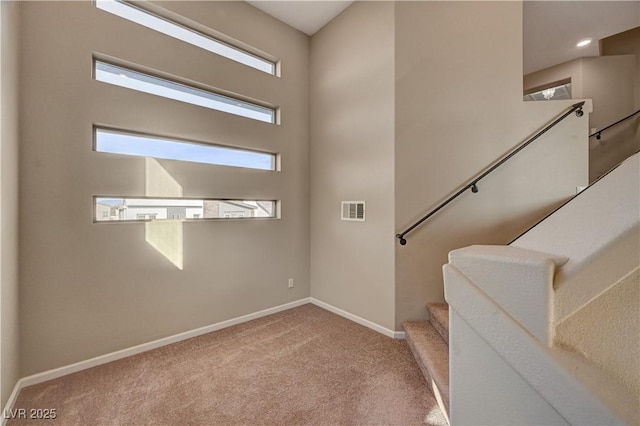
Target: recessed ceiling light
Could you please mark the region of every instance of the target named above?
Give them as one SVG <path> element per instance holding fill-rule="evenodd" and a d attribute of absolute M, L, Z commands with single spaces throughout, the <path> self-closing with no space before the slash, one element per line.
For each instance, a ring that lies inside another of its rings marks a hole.
<path fill-rule="evenodd" d="M 582 40 L 577 43 L 577 47 L 583 47 L 591 43 L 593 41 L 590 39 L 586 39 Z"/>

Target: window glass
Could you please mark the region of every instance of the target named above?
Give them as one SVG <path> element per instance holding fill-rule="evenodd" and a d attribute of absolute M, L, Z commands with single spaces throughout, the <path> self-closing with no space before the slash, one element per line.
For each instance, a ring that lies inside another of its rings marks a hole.
<path fill-rule="evenodd" d="M 95 217 L 95 222 L 132 221 L 181 220 L 233 219 L 276 218 L 276 200 L 230 200 L 208 199 L 180 199 L 117 197 L 94 197 Z"/>
<path fill-rule="evenodd" d="M 110 64 L 95 59 L 94 64 L 94 76 L 95 80 L 118 86 L 183 102 L 237 115 L 269 123 L 275 123 L 275 109 L 270 108 L 196 88 L 136 71 L 123 67 Z"/>
<path fill-rule="evenodd" d="M 95 150 L 101 152 L 176 160 L 266 170 L 275 170 L 275 154 L 225 147 L 186 142 L 104 129 L 95 128 Z"/>
<path fill-rule="evenodd" d="M 96 0 L 96 7 L 100 9 L 141 25 L 193 45 L 264 72 L 274 75 L 276 71 L 275 63 L 259 57 L 243 50 L 229 45 L 199 32 L 164 18 L 162 18 L 128 3 L 114 0 Z"/>

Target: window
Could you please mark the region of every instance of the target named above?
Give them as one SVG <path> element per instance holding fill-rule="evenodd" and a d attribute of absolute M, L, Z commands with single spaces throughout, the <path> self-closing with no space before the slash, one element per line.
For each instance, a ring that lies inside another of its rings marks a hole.
<path fill-rule="evenodd" d="M 137 214 L 136 216 L 136 220 L 151 220 L 156 218 L 156 215 L 154 214 Z"/>
<path fill-rule="evenodd" d="M 123 132 L 95 127 L 95 151 L 109 153 L 158 158 L 210 164 L 248 168 L 271 171 L 276 170 L 276 154 L 219 146 L 208 145 L 200 143 L 186 142 Z"/>
<path fill-rule="evenodd" d="M 537 88 L 524 93 L 523 100 L 526 101 L 534 101 L 557 100 L 565 100 L 572 99 L 571 86 L 571 81 L 567 80 L 566 82 L 560 82 L 563 84 L 553 83 L 547 87 Z"/>
<path fill-rule="evenodd" d="M 244 50 L 229 45 L 188 27 L 158 16 L 129 3 L 113 0 L 96 0 L 96 7 L 100 9 L 164 34 L 240 63 L 270 74 L 276 75 L 276 66 L 274 62 L 259 57 Z"/>
<path fill-rule="evenodd" d="M 208 199 L 173 198 L 98 197 L 94 197 L 95 215 L 95 222 L 141 221 L 160 220 L 181 220 L 187 218 L 191 220 L 277 218 L 276 207 L 278 203 L 274 200 L 230 200 Z M 116 211 L 119 213 L 110 217 L 104 217 L 98 212 L 103 210 L 99 206 L 108 206 L 112 211 Z"/>
<path fill-rule="evenodd" d="M 208 108 L 268 123 L 275 123 L 276 109 L 259 105 L 200 89 L 129 69 L 124 67 L 111 64 L 95 59 L 94 64 L 94 78 L 98 81 L 191 104 Z"/>

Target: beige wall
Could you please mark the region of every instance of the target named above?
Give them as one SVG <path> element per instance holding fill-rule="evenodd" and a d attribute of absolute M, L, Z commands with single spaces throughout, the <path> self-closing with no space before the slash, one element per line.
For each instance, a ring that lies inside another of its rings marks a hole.
<path fill-rule="evenodd" d="M 522 4 L 517 2 L 397 2 L 396 7 L 396 37 L 395 222 L 398 233 L 447 197 L 497 158 L 531 135 L 572 103 L 567 101 L 548 103 L 522 102 Z M 549 209 L 575 193 L 576 186 L 586 185 L 588 178 L 587 113 L 580 120 L 573 115 L 479 184 L 480 193 L 464 193 L 458 200 L 408 236 L 407 246 L 396 246 L 396 328 L 404 320 L 425 317 L 424 302 L 443 300 L 442 267 L 450 250 L 473 244 L 505 244 L 537 220 Z"/>
<path fill-rule="evenodd" d="M 584 59 L 583 97 L 593 99 L 594 111 L 590 118 L 590 127 L 597 129 L 603 128 L 623 118 L 637 110 L 634 97 L 635 87 L 637 80 L 636 60 L 635 55 L 621 55 Z M 590 181 L 595 180 L 620 162 L 640 149 L 640 120 L 636 118 L 620 124 L 604 133 L 599 141 L 595 137 L 590 140 Z"/>
<path fill-rule="evenodd" d="M 635 109 L 640 109 L 640 27 L 638 27 L 619 34 L 608 37 L 602 40 L 600 45 L 601 49 L 601 54 L 606 56 L 613 55 L 635 55 Z"/>
<path fill-rule="evenodd" d="M 19 25 L 20 15 L 18 3 L 2 1 L 0 5 L 0 101 L 0 219 L 1 223 L 0 234 L 0 396 L 0 407 L 4 407 L 20 375 L 19 328 L 18 246 L 18 120 L 19 35 Z"/>
<path fill-rule="evenodd" d="M 640 110 L 640 27 L 636 28 L 607 38 L 601 41 L 601 50 L 603 55 L 632 55 L 635 59 L 635 68 L 633 73 L 635 80 L 635 93 L 633 111 Z M 607 156 L 603 156 L 602 169 L 618 162 L 624 157 L 635 151 L 640 150 L 640 117 L 636 116 L 633 120 L 628 123 L 622 125 L 617 131 L 606 136 L 607 139 L 603 139 L 605 143 L 610 140 L 609 147 L 603 147 L 602 150 L 608 152 Z M 621 149 L 610 149 L 615 145 L 622 144 Z"/>
<path fill-rule="evenodd" d="M 426 316 L 424 302 L 442 300 L 442 266 L 449 250 L 474 243 L 506 243 L 551 208 L 575 193 L 576 186 L 587 184 L 587 119 L 572 117 L 517 158 L 509 166 L 483 181 L 479 195 L 469 194 L 410 236 L 408 247 L 395 246 L 395 267 L 385 259 L 388 240 L 482 169 L 565 110 L 572 102 L 533 105 L 522 102 L 522 44 L 521 7 L 520 3 L 388 2 L 356 3 L 312 39 L 311 93 L 312 111 L 312 209 L 312 296 L 389 328 L 401 331 L 401 321 Z M 339 200 L 367 200 L 367 220 L 394 220 L 395 230 L 385 236 L 384 224 L 339 222 Z M 395 209 L 384 212 L 369 201 L 382 205 L 392 199 Z M 394 310 L 386 304 L 395 303 L 395 319 L 391 328 L 385 316 Z M 386 282 L 395 282 L 394 294 L 388 295 Z M 393 39 L 391 48 L 383 41 Z M 394 270 L 394 278 L 386 278 Z"/>
<path fill-rule="evenodd" d="M 601 129 L 632 113 L 638 108 L 634 93 L 638 84 L 637 55 L 622 55 L 582 58 L 552 67 L 524 76 L 524 91 L 557 81 L 570 78 L 572 83 L 572 98 L 577 99 L 592 99 L 594 110 L 589 119 L 591 132 Z M 607 131 L 602 135 L 602 139 L 590 138 L 590 181 L 594 180 L 640 148 L 639 120 L 630 120 Z"/>
<path fill-rule="evenodd" d="M 162 6 L 282 59 L 281 79 L 229 61 L 96 9 L 91 2 L 24 2 L 23 7 L 23 50 L 21 146 L 21 317 L 23 376 L 61 366 L 309 296 L 308 61 L 309 38 L 243 2 L 161 2 Z M 92 152 L 92 123 L 213 143 L 229 144 L 281 153 L 282 171 L 278 173 L 158 160 L 188 198 L 261 198 L 282 200 L 281 220 L 191 222 L 182 224 L 183 270 L 177 268 L 145 241 L 145 224 L 92 224 L 92 195 L 145 195 L 145 159 Z M 93 81 L 91 77 L 92 51 L 281 106 L 281 125 L 270 125 Z M 286 288 L 289 277 L 295 278 L 295 288 Z"/>
<path fill-rule="evenodd" d="M 570 79 L 571 83 L 572 97 L 575 99 L 581 99 L 583 96 L 583 58 L 570 61 L 523 76 L 523 88 L 525 93 L 543 87 L 547 86 L 551 83 L 563 80 Z"/>
<path fill-rule="evenodd" d="M 394 184 L 394 65 L 394 7 L 392 2 L 356 2 L 312 38 L 311 45 L 311 246 L 312 261 L 311 276 L 313 297 L 390 329 L 394 329 Z M 366 222 L 350 222 L 340 220 L 340 201 L 366 201 Z"/>

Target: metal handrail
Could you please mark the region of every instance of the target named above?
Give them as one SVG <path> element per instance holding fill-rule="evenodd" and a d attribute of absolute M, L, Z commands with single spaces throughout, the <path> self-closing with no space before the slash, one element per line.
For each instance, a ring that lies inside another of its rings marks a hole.
<path fill-rule="evenodd" d="M 431 217 L 440 210 L 467 190 L 470 189 L 474 194 L 479 191 L 477 184 L 482 179 L 499 167 L 538 138 L 563 120 L 572 113 L 575 112 L 576 116 L 580 117 L 585 113 L 581 110 L 586 101 L 582 101 L 573 105 L 565 112 L 552 122 L 533 136 L 506 155 L 484 172 L 479 175 L 468 184 L 464 186 L 458 191 L 409 227 L 403 232 L 396 235 L 401 245 L 406 245 L 407 241 L 404 237 Z"/>
<path fill-rule="evenodd" d="M 640 110 L 638 110 L 633 113 L 617 121 L 590 135 L 589 134 L 589 138 L 596 136 L 596 139 L 599 140 L 601 139 L 601 133 L 610 128 L 615 126 L 620 123 L 621 123 L 630 118 L 640 113 Z"/>

